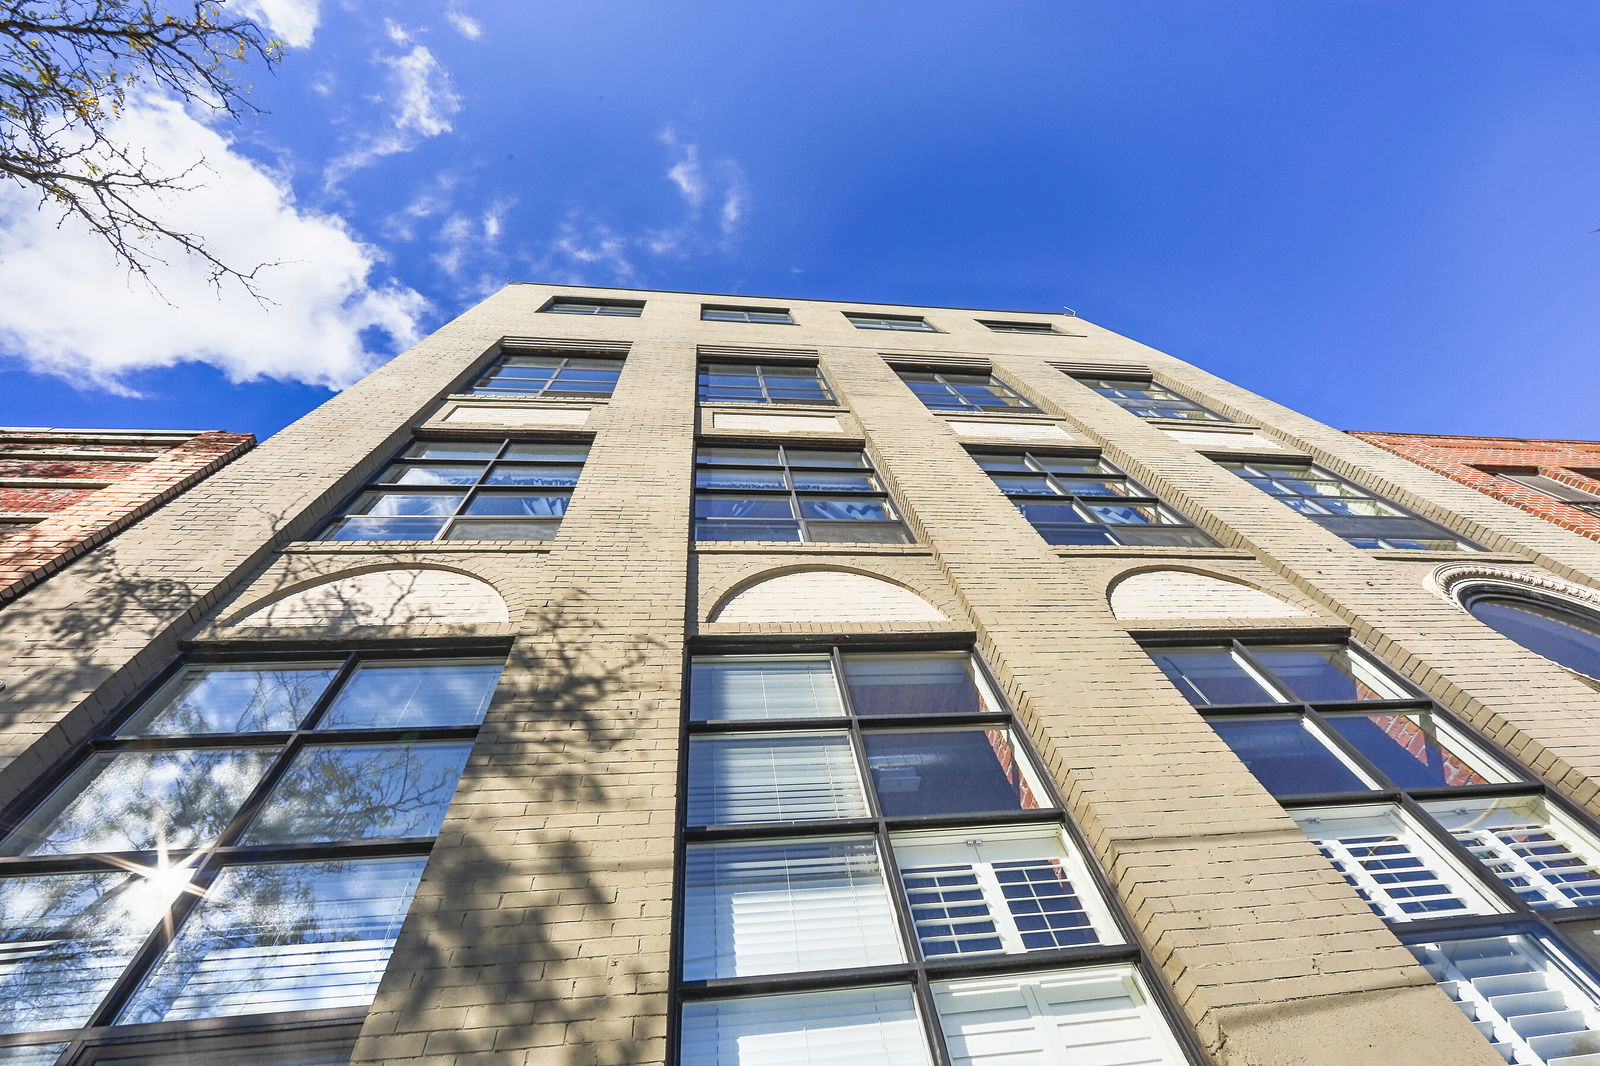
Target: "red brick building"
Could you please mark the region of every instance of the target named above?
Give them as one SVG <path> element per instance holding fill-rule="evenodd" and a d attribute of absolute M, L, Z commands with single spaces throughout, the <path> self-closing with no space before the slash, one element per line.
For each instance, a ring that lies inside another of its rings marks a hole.
<path fill-rule="evenodd" d="M 0 603 L 6 603 L 86 550 L 123 529 L 250 449 L 256 443 L 253 435 L 211 431 L 64 430 L 31 428 L 0 428 Z"/>
<path fill-rule="evenodd" d="M 1350 435 L 1377 446 L 1585 536 L 1600 540 L 1600 442 L 1350 431 Z"/>

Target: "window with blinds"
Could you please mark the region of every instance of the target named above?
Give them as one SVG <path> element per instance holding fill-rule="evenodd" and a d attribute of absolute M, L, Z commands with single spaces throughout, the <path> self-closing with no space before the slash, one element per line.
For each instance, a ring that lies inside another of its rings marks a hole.
<path fill-rule="evenodd" d="M 897 985 L 694 1002 L 685 1005 L 682 1012 L 681 1062 L 709 1066 L 835 1066 L 846 1063 L 879 1066 L 933 1066 L 923 1026 L 909 986 Z"/>

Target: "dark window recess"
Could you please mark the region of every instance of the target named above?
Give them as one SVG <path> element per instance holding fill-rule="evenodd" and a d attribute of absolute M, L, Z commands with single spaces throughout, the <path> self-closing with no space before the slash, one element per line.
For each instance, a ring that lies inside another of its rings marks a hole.
<path fill-rule="evenodd" d="M 1218 464 L 1355 546 L 1368 549 L 1387 548 L 1445 551 L 1475 551 L 1478 546 L 1434 523 L 1421 518 L 1383 498 L 1362 489 L 1351 482 L 1309 462 L 1234 461 L 1218 459 Z"/>
<path fill-rule="evenodd" d="M 698 400 L 705 403 L 832 405 L 836 401 L 816 365 L 781 363 L 760 364 L 746 363 L 701 362 L 698 373 Z"/>
<path fill-rule="evenodd" d="M 770 447 L 701 444 L 696 457 L 695 540 L 735 540 L 909 543 L 910 539 L 878 477 L 861 450 L 782 445 Z"/>
<path fill-rule="evenodd" d="M 874 315 L 845 312 L 845 316 L 857 329 L 922 332 L 938 332 L 925 319 L 919 316 Z"/>
<path fill-rule="evenodd" d="M 1044 452 L 984 452 L 971 454 L 1047 542 L 1058 545 L 1158 545 L 1213 546 L 1217 543 L 1104 459 Z"/>
<path fill-rule="evenodd" d="M 1221 415 L 1208 409 L 1168 388 L 1143 379 L 1101 378 L 1078 377 L 1081 383 L 1140 418 L 1200 421 L 1228 421 Z"/>
<path fill-rule="evenodd" d="M 966 413 L 990 413 L 1010 411 L 1036 411 L 1036 407 L 989 373 L 924 370 L 909 368 L 896 368 L 896 373 L 930 410 Z"/>
<path fill-rule="evenodd" d="M 701 318 L 705 321 L 738 322 L 757 324 L 793 324 L 793 319 L 788 309 L 706 305 L 702 307 Z"/>
<path fill-rule="evenodd" d="M 982 325 L 995 332 L 1022 334 L 1037 334 L 1050 335 L 1060 333 L 1053 324 L 1045 322 L 1002 321 L 998 320 L 976 320 Z"/>
<path fill-rule="evenodd" d="M 407 541 L 444 540 L 542 540 L 554 538 L 589 449 L 586 443 L 513 440 L 415 442 L 360 492 L 323 531 L 320 539 Z"/>
<path fill-rule="evenodd" d="M 1600 516 L 1600 495 L 1568 484 L 1557 479 L 1531 471 L 1524 472 L 1488 470 L 1502 480 L 1537 490 L 1545 495 L 1592 515 Z"/>
<path fill-rule="evenodd" d="M 1600 680 L 1600 612 L 1530 591 L 1513 590 L 1501 584 L 1466 589 L 1460 597 L 1467 610 L 1477 619 L 1516 643 L 1571 670 Z"/>
<path fill-rule="evenodd" d="M 554 298 L 541 310 L 546 313 L 554 313 L 622 317 L 640 317 L 645 304 L 638 301 L 604 300 L 577 298 Z"/>
<path fill-rule="evenodd" d="M 553 352 L 548 354 L 504 354 L 467 390 L 474 394 L 553 399 L 610 397 L 623 367 L 623 359 L 578 352 Z"/>

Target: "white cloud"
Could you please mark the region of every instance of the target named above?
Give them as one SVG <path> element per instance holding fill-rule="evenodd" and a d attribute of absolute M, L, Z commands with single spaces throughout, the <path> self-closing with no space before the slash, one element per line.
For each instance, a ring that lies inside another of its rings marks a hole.
<path fill-rule="evenodd" d="M 378 63 L 388 69 L 389 91 L 383 98 L 395 102 L 394 111 L 382 120 L 379 128 L 360 137 L 351 149 L 331 162 L 325 172 L 326 184 L 331 187 L 352 172 L 370 165 L 383 157 L 407 151 L 423 141 L 453 130 L 453 118 L 460 111 L 461 99 L 455 92 L 448 72 L 426 46 L 418 44 L 399 56 L 379 57 Z M 389 33 L 399 44 L 410 40 L 401 27 L 389 22 Z"/>
<path fill-rule="evenodd" d="M 209 363 L 235 382 L 265 377 L 337 388 L 350 383 L 416 337 L 424 300 L 411 289 L 372 280 L 380 253 L 357 239 L 341 219 L 304 210 L 296 203 L 285 179 L 234 152 L 226 139 L 169 101 L 139 101 L 119 121 L 118 135 L 143 146 L 153 167 L 177 173 L 203 155 L 210 170 L 193 174 L 197 188 L 162 198 L 165 216 L 176 229 L 201 235 L 220 259 L 245 268 L 267 262 L 256 279 L 269 304 L 259 304 L 234 284 L 214 289 L 204 265 L 171 248 L 151 247 L 169 262 L 151 272 L 164 300 L 132 277 L 82 225 L 69 219 L 58 227 L 58 215 L 9 185 L 0 191 L 0 293 L 0 351 L 19 356 L 29 368 L 85 385 L 127 392 L 126 376 L 135 371 L 187 362 Z"/>
<path fill-rule="evenodd" d="M 457 10 L 451 9 L 446 12 L 446 19 L 461 35 L 471 40 L 476 40 L 480 38 L 483 31 L 480 23 L 475 19 Z"/>
<path fill-rule="evenodd" d="M 234 0 L 240 14 L 268 27 L 272 35 L 290 47 L 304 48 L 310 45 L 320 20 L 320 0 Z"/>
<path fill-rule="evenodd" d="M 716 225 L 724 247 L 736 236 L 747 209 L 748 190 L 743 168 L 731 157 L 716 158 L 709 166 L 703 163 L 699 145 L 683 142 L 672 127 L 667 127 L 657 137 L 671 152 L 674 158 L 664 176 L 678 191 L 685 204 L 687 218 L 679 224 L 650 231 L 642 240 L 645 247 L 657 255 L 680 256 L 709 244 L 704 223 L 705 206 L 709 200 L 716 200 Z"/>

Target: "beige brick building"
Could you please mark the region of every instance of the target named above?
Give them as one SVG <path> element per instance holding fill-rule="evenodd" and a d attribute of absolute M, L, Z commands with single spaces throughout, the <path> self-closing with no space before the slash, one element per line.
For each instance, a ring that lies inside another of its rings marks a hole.
<path fill-rule="evenodd" d="M 1490 628 L 1470 612 L 1475 603 L 1600 605 L 1600 546 L 1107 330 L 1063 315 L 520 285 L 509 286 L 195 488 L 0 610 L 0 1064 L 736 1064 L 1463 1066 L 1600 1064 L 1600 703 L 1580 624 Z"/>

